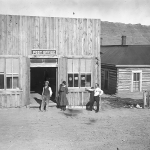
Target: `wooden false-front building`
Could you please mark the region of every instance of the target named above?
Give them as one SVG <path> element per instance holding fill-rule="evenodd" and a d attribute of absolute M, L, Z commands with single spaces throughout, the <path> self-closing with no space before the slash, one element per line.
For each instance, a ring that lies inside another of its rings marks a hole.
<path fill-rule="evenodd" d="M 119 45 L 114 46 L 109 45 L 111 46 L 101 46 L 101 54 L 102 52 L 101 59 L 101 78 L 102 76 L 101 82 L 101 86 L 105 93 L 110 94 L 116 94 L 118 97 L 125 98 L 141 99 L 143 95 L 143 91 L 150 90 L 150 46 L 148 45 Z"/>
<path fill-rule="evenodd" d="M 85 87 L 93 87 L 96 82 L 100 83 L 101 78 L 100 51 L 100 43 L 101 23 L 100 19 L 92 19 L 70 18 L 41 17 L 37 16 L 26 16 L 4 15 L 0 15 L 0 107 L 22 107 L 30 104 L 30 93 L 37 93 L 41 94 L 44 81 L 48 79 L 53 91 L 53 97 L 57 96 L 58 89 L 59 85 L 63 80 L 66 81 L 69 88 L 68 101 L 69 99 L 69 105 L 75 106 L 84 105 L 88 100 L 88 94 L 85 90 Z"/>

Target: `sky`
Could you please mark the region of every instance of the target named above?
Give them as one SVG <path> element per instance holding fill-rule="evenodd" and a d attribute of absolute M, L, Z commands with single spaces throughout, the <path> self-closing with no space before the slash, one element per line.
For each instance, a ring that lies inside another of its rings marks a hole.
<path fill-rule="evenodd" d="M 20 15 L 33 16 L 38 16 L 55 17 L 59 17 L 80 18 L 98 18 L 102 20 L 103 21 L 115 22 L 119 22 L 129 24 L 127 23 L 135 24 L 150 25 L 150 0 L 0 0 L 0 14 Z"/>

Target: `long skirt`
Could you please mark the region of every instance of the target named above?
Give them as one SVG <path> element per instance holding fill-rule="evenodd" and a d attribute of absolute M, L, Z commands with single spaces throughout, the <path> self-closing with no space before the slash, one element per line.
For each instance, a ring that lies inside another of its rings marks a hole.
<path fill-rule="evenodd" d="M 65 92 L 61 92 L 59 97 L 60 101 L 60 106 L 64 106 L 68 105 L 68 99 L 67 101 L 66 93 Z"/>

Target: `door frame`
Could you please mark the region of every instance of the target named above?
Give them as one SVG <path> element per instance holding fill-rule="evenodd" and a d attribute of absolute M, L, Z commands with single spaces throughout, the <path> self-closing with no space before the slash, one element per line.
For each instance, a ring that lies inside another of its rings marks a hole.
<path fill-rule="evenodd" d="M 58 73 L 59 68 L 58 70 L 58 64 L 59 58 L 56 56 L 52 57 L 46 56 L 39 56 L 41 55 L 37 56 L 30 55 L 28 56 L 29 60 L 29 68 L 30 72 L 29 70 L 29 75 L 30 81 L 29 79 L 30 84 L 29 82 L 29 88 L 31 85 L 31 68 L 40 67 L 52 67 L 56 68 L 56 92 L 55 97 L 57 97 L 58 93 L 58 83 L 59 79 L 57 78 L 59 78 Z M 34 64 L 36 63 L 31 63 L 30 59 L 35 59 L 33 58 L 38 59 L 56 59 L 57 60 L 56 64 L 54 63 L 38 63 Z M 30 94 L 30 91 L 29 92 Z"/>
<path fill-rule="evenodd" d="M 133 90 L 133 74 L 135 73 L 139 73 L 140 74 L 140 78 L 139 85 L 140 83 L 140 88 L 139 92 L 143 91 L 142 90 L 142 70 L 132 70 L 131 75 L 131 92 L 135 92 Z"/>

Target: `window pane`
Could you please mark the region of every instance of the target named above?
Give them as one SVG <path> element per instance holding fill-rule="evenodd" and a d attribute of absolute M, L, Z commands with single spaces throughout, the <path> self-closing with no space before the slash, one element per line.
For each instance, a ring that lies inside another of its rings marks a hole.
<path fill-rule="evenodd" d="M 19 85 L 18 83 L 20 83 L 18 81 L 18 77 L 13 77 L 13 89 L 15 89 L 20 86 Z"/>
<path fill-rule="evenodd" d="M 81 87 L 85 87 L 85 74 L 82 74 L 81 77 Z"/>
<path fill-rule="evenodd" d="M 6 59 L 6 73 L 12 73 L 12 59 Z"/>
<path fill-rule="evenodd" d="M 79 72 L 79 59 L 73 59 L 73 71 L 74 73 Z"/>
<path fill-rule="evenodd" d="M 4 59 L 0 59 L 0 73 L 4 73 Z"/>
<path fill-rule="evenodd" d="M 86 72 L 91 72 L 91 60 L 90 59 L 86 59 Z"/>
<path fill-rule="evenodd" d="M 136 73 L 134 73 L 133 76 L 133 81 L 136 81 Z"/>
<path fill-rule="evenodd" d="M 19 73 L 19 59 L 13 59 L 13 73 Z"/>
<path fill-rule="evenodd" d="M 140 91 L 140 83 L 138 82 L 133 82 L 133 91 Z"/>
<path fill-rule="evenodd" d="M 85 59 L 80 59 L 80 72 L 85 72 Z"/>
<path fill-rule="evenodd" d="M 78 74 L 74 74 L 74 87 L 78 87 L 78 85 L 79 79 Z"/>
<path fill-rule="evenodd" d="M 12 89 L 12 77 L 8 77 L 6 78 L 7 80 L 7 89 Z"/>
<path fill-rule="evenodd" d="M 4 89 L 4 74 L 0 74 L 0 89 Z"/>
<path fill-rule="evenodd" d="M 68 72 L 73 72 L 73 68 L 72 59 L 68 59 Z"/>
<path fill-rule="evenodd" d="M 137 73 L 137 81 L 140 81 L 140 73 Z"/>
<path fill-rule="evenodd" d="M 84 86 L 88 87 L 91 87 L 91 74 L 87 74 L 86 77 L 86 85 Z"/>
<path fill-rule="evenodd" d="M 68 74 L 68 87 L 73 87 L 73 74 Z"/>

